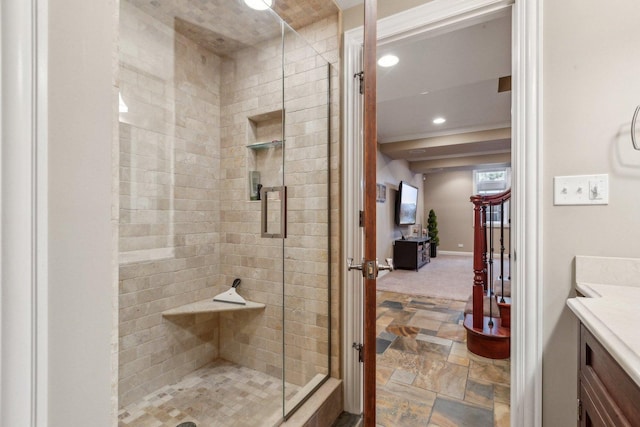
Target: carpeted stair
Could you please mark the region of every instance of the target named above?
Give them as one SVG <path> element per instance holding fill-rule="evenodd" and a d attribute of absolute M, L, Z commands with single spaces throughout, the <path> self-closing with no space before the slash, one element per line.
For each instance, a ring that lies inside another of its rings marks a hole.
<path fill-rule="evenodd" d="M 495 279 L 493 284 L 494 288 L 494 293 L 499 296 L 510 297 L 511 297 L 511 281 L 507 279 L 505 279 L 504 284 L 504 295 L 502 295 L 502 280 L 498 278 L 499 279 Z"/>
<path fill-rule="evenodd" d="M 490 316 L 490 306 L 491 304 L 492 317 L 496 318 L 500 316 L 500 310 L 497 302 L 495 298 L 487 297 L 489 296 L 484 296 L 483 301 L 483 316 Z M 473 298 L 474 297 L 470 296 L 465 307 L 464 314 L 471 314 L 473 311 Z"/>

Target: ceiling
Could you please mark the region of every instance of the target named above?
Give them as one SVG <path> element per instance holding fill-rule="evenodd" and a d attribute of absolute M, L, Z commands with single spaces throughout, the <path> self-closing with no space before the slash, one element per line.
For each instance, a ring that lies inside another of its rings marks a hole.
<path fill-rule="evenodd" d="M 202 45 L 211 51 L 221 56 L 226 56 L 249 46 L 254 46 L 268 39 L 280 36 L 281 32 L 280 21 L 272 12 L 258 11 L 251 9 L 241 0 L 174 0 L 170 1 L 152 0 L 126 0 L 145 13 L 173 28 L 179 33 Z M 338 8 L 332 0 L 274 0 L 272 8 L 291 28 L 298 29 L 327 17 L 338 13 Z"/>
<path fill-rule="evenodd" d="M 509 165 L 510 161 L 511 133 L 511 90 L 498 92 L 498 79 L 511 75 L 511 17 L 506 14 L 492 16 L 483 22 L 449 31 L 439 31 L 433 36 L 418 35 L 378 46 L 378 58 L 390 52 L 399 57 L 399 64 L 389 68 L 377 67 L 377 117 L 378 141 L 382 153 L 394 159 L 406 159 L 413 171 L 425 173 L 456 169 L 470 169 L 485 166 Z M 361 4 L 363 0 L 335 0 L 342 10 Z M 439 125 L 432 124 L 435 117 L 446 117 L 446 122 Z"/>
<path fill-rule="evenodd" d="M 508 163 L 510 156 L 511 85 L 501 93 L 498 89 L 499 78 L 511 75 L 511 16 L 504 15 L 488 21 L 428 37 L 415 37 L 410 40 L 404 39 L 378 47 L 378 57 L 391 53 L 399 57 L 399 64 L 389 68 L 378 67 L 377 80 L 378 141 L 382 152 L 392 158 L 409 160 L 412 170 L 425 173 L 451 168 L 473 168 L 480 164 L 495 165 Z M 433 124 L 435 117 L 447 118 L 444 124 Z"/>

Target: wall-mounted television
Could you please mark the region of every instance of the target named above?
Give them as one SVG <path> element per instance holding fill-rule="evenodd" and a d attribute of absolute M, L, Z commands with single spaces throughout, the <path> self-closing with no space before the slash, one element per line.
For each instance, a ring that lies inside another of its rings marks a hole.
<path fill-rule="evenodd" d="M 415 187 L 403 181 L 401 181 L 398 189 L 395 207 L 395 222 L 397 226 L 408 225 L 416 224 L 418 195 L 418 188 Z"/>

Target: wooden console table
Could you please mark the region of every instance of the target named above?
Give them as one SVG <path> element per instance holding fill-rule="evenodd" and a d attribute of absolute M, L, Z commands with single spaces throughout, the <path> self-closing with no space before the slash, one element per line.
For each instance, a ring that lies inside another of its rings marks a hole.
<path fill-rule="evenodd" d="M 420 238 L 413 238 L 402 240 L 402 239 L 394 241 L 393 258 L 394 268 L 399 269 L 411 269 L 417 271 L 424 265 L 430 262 L 430 248 L 429 237 L 424 237 Z"/>

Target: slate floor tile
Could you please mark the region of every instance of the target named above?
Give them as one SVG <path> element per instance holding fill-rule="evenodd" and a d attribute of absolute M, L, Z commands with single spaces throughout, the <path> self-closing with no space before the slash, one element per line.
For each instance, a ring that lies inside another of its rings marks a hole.
<path fill-rule="evenodd" d="M 386 348 L 383 353 L 377 355 L 377 427 L 414 426 L 450 427 L 457 426 L 484 427 L 500 427 L 509 425 L 510 401 L 510 360 L 493 360 L 474 355 L 466 349 L 466 331 L 461 324 L 465 302 L 422 297 L 403 296 L 389 292 L 384 292 L 384 299 L 379 292 L 379 312 L 384 310 L 386 329 L 379 332 L 378 337 Z"/>
<path fill-rule="evenodd" d="M 440 396 L 436 399 L 430 421 L 430 425 L 448 427 L 448 426 L 469 427 L 479 427 L 483 426 L 490 427 L 494 425 L 494 415 L 491 409 L 482 408 L 452 399 L 444 398 Z"/>
<path fill-rule="evenodd" d="M 383 339 L 377 338 L 376 341 L 376 354 L 380 354 L 384 353 L 387 348 L 391 345 L 391 341 Z"/>

